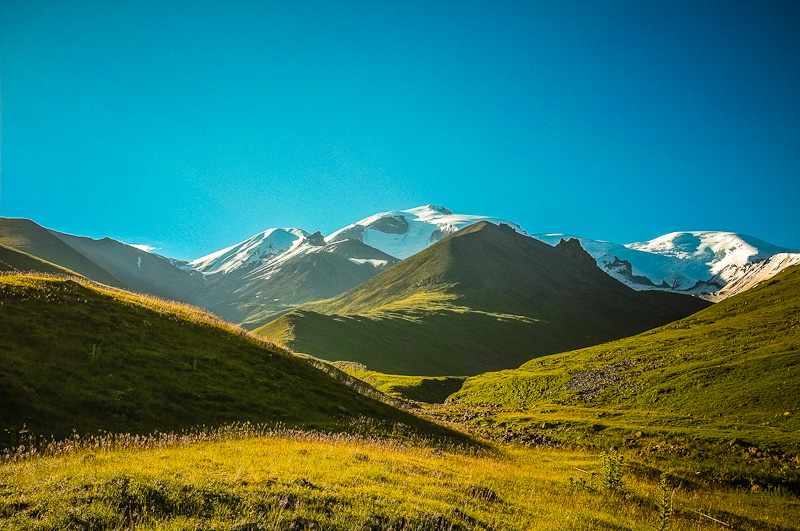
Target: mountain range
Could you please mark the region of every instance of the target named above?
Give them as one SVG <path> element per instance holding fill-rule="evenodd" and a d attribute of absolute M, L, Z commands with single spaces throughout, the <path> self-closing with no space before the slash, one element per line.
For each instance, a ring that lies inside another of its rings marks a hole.
<path fill-rule="evenodd" d="M 360 362 L 375 370 L 396 374 L 439 375 L 467 375 L 516 365 L 537 356 L 559 352 L 631 335 L 682 318 L 711 304 L 699 298 L 658 291 L 635 291 L 602 272 L 576 240 L 562 241 L 554 247 L 524 235 L 505 225 L 481 221 L 458 231 L 347 292 L 329 300 L 307 304 L 253 332 L 295 350 L 325 359 Z"/>
<path fill-rule="evenodd" d="M 200 306 L 225 319 L 299 349 L 328 358 L 358 360 L 357 351 L 372 348 L 356 338 L 379 337 L 384 345 L 394 340 L 392 348 L 384 349 L 386 359 L 410 359 L 421 354 L 388 356 L 410 341 L 406 330 L 423 311 L 425 320 L 436 319 L 441 335 L 449 331 L 448 350 L 468 341 L 474 348 L 459 359 L 481 360 L 449 374 L 471 374 L 475 371 L 504 368 L 538 355 L 613 339 L 687 315 L 685 311 L 698 309 L 698 297 L 715 301 L 743 291 L 800 262 L 800 251 L 778 247 L 748 236 L 727 232 L 674 232 L 646 242 L 619 244 L 556 233 L 530 234 L 509 219 L 457 214 L 438 204 L 375 214 L 327 235 L 296 228 L 272 228 L 241 242 L 192 261 L 175 260 L 109 238 L 93 239 L 47 229 L 30 220 L 0 218 L 0 269 L 73 273 L 104 284 Z M 615 302 L 620 284 L 639 292 L 637 301 L 654 300 L 665 292 L 695 295 L 679 312 L 659 300 L 663 315 L 632 312 L 632 316 L 620 317 L 615 330 L 590 317 L 592 310 L 608 318 L 620 310 L 617 303 L 600 312 L 595 302 L 566 304 L 570 297 L 578 301 L 586 279 L 611 291 L 596 290 L 596 298 Z M 530 279 L 537 275 L 540 281 L 560 288 L 560 296 L 548 295 L 549 299 L 565 302 L 564 308 L 551 307 L 552 315 L 542 310 L 543 300 L 518 291 L 519 285 L 538 294 Z M 483 341 L 505 346 L 506 357 L 481 351 L 479 318 L 509 328 L 498 343 L 494 334 Z M 347 340 L 326 342 L 325 350 L 316 348 L 318 330 L 341 330 L 360 319 L 359 333 L 347 331 Z M 424 253 L 461 232 L 479 243 L 440 245 L 435 252 Z M 453 312 L 460 312 L 463 323 L 454 329 L 444 323 Z M 417 327 L 409 348 L 419 350 L 422 338 Z M 439 374 L 456 368 L 430 365 L 427 374 Z M 588 277 L 579 279 L 564 272 L 578 267 Z M 550 336 L 532 332 L 549 326 L 560 331 Z M 554 266 L 568 254 L 576 264 Z M 554 272 L 552 279 L 538 274 L 547 268 Z M 572 324 L 562 318 L 566 311 L 576 318 Z M 431 346 L 446 340 L 428 337 Z M 484 228 L 469 233 L 464 229 L 480 225 Z M 531 265 L 545 255 L 547 264 Z M 375 360 L 374 352 L 362 359 Z"/>

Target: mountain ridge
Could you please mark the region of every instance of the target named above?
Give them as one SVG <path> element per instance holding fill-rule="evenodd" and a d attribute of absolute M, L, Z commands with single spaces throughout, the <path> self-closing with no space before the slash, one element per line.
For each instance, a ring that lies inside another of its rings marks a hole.
<path fill-rule="evenodd" d="M 575 240 L 554 247 L 516 232 L 511 227 L 482 221 L 458 231 L 340 296 L 303 306 L 254 331 L 297 351 L 333 361 L 352 361 L 366 364 L 370 369 L 388 373 L 439 376 L 462 376 L 491 366 L 498 367 L 537 355 L 564 350 L 567 345 L 591 344 L 643 330 L 691 313 L 709 304 L 680 294 L 636 292 L 603 273 Z"/>
<path fill-rule="evenodd" d="M 338 295 L 386 269 L 400 257 L 409 257 L 449 234 L 465 229 L 481 221 L 508 225 L 521 234 L 527 234 L 522 228 L 510 221 L 492 217 L 456 214 L 442 205 L 426 205 L 404 210 L 379 213 L 347 226 L 326 236 L 299 229 L 267 229 L 241 242 L 189 262 L 164 257 L 108 238 L 94 239 L 71 235 L 42 227 L 29 220 L 0 219 L 0 243 L 100 282 L 203 306 L 252 330 L 299 305 Z M 650 241 L 624 245 L 577 237 L 605 273 L 637 290 L 655 290 L 691 293 L 715 301 L 763 281 L 792 264 L 800 262 L 800 254 L 750 237 L 728 232 L 692 231 L 666 234 Z M 570 237 L 557 233 L 532 235 L 550 246 Z M 317 254 L 317 260 L 300 256 L 322 248 L 346 258 L 342 260 Z M 314 272 L 311 263 L 317 263 L 321 270 Z M 296 278 L 289 278 L 291 270 L 297 273 Z M 311 239 L 320 241 L 311 246 Z"/>

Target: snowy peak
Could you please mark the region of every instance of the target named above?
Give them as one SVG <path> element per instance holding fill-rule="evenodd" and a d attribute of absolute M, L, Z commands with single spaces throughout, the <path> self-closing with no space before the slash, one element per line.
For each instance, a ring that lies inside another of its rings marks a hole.
<path fill-rule="evenodd" d="M 253 264 L 266 262 L 287 251 L 298 242 L 308 238 L 309 234 L 301 229 L 291 228 L 272 228 L 255 235 L 240 243 L 187 263 L 187 267 L 207 274 L 222 273 L 227 273 Z"/>
<path fill-rule="evenodd" d="M 415 254 L 452 233 L 480 221 L 486 221 L 496 224 L 507 224 L 521 234 L 527 234 L 518 225 L 505 219 L 483 216 L 454 214 L 448 209 L 440 205 L 431 204 L 405 210 L 384 212 L 366 218 L 331 234 L 326 239 L 327 243 L 349 239 L 357 240 L 397 258 L 403 259 Z"/>
<path fill-rule="evenodd" d="M 599 267 L 618 280 L 636 289 L 663 289 L 682 292 L 712 294 L 710 298 L 716 300 L 734 293 L 732 283 L 738 286 L 750 285 L 778 272 L 782 269 L 800 261 L 799 252 L 773 245 L 753 237 L 730 232 L 708 231 L 691 231 L 670 233 L 649 241 L 624 245 L 578 237 L 581 244 L 596 261 Z M 562 234 L 535 234 L 535 238 L 555 246 L 560 239 L 570 237 Z M 776 255 L 786 257 L 780 260 L 769 260 Z"/>
<path fill-rule="evenodd" d="M 626 244 L 628 248 L 700 263 L 709 267 L 712 275 L 716 275 L 729 266 L 743 266 L 749 262 L 768 258 L 773 255 L 793 251 L 788 249 L 784 249 L 755 238 L 730 232 L 702 231 L 674 232 L 646 242 Z"/>

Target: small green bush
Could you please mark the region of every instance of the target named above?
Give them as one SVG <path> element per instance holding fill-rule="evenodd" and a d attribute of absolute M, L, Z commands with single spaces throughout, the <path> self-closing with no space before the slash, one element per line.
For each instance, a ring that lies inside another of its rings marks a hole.
<path fill-rule="evenodd" d="M 602 486 L 606 489 L 612 491 L 618 491 L 622 489 L 624 485 L 622 477 L 623 473 L 624 458 L 621 454 L 615 453 L 610 454 L 604 454 L 601 459 L 602 471 Z"/>

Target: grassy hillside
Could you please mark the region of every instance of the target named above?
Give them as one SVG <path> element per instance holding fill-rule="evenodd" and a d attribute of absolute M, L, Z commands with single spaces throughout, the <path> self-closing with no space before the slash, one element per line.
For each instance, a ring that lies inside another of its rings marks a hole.
<path fill-rule="evenodd" d="M 54 274 L 69 275 L 77 276 L 77 273 L 74 272 L 31 255 L 4 245 L 0 244 L 0 271 L 15 271 L 20 272 L 27 271 L 31 271 Z"/>
<path fill-rule="evenodd" d="M 532 531 L 560 529 L 567 531 L 651 531 L 656 528 L 689 531 L 729 529 L 786 531 L 799 529 L 800 505 L 796 497 L 777 492 L 749 492 L 703 486 L 690 476 L 669 476 L 663 488 L 659 488 L 659 471 L 641 463 L 629 462 L 613 489 L 605 486 L 608 468 L 596 452 L 514 448 L 477 454 L 363 437 L 326 436 L 314 433 L 260 432 L 238 428 L 230 432 L 181 438 L 121 439 L 116 444 L 101 440 L 94 445 L 74 441 L 73 449 L 54 456 L 28 458 L 0 464 L 0 529 L 160 529 L 167 530 L 192 529 L 254 531 L 281 530 L 372 531 Z"/>
<path fill-rule="evenodd" d="M 635 292 L 599 270 L 594 261 L 574 240 L 553 247 L 517 233 L 510 228 L 481 222 L 461 230 L 342 295 L 297 309 L 256 330 L 256 334 L 321 359 L 352 361 L 365 364 L 369 369 L 391 374 L 442 375 L 466 375 L 515 366 L 535 356 L 557 352 L 627 336 L 683 317 L 709 305 L 699 299 L 663 292 Z"/>
<path fill-rule="evenodd" d="M 24 427 L 28 433 L 60 437 L 76 432 L 83 434 L 104 430 L 119 432 L 146 433 L 155 430 L 176 430 L 204 424 L 215 425 L 237 421 L 279 422 L 297 426 L 342 427 L 363 416 L 389 426 L 400 422 L 430 433 L 444 434 L 444 430 L 360 394 L 291 354 L 256 340 L 204 312 L 188 306 L 140 296 L 80 280 L 11 274 L 0 276 L 0 423 L 4 438 L 12 437 Z"/>
<path fill-rule="evenodd" d="M 800 268 L 794 266 L 765 283 L 679 321 L 636 336 L 567 353 L 532 360 L 518 369 L 484 374 L 468 379 L 461 390 L 451 397 L 451 401 L 467 404 L 493 405 L 485 424 L 509 428 L 545 426 L 544 434 L 571 441 L 595 432 L 609 441 L 628 441 L 636 447 L 638 439 L 678 437 L 675 441 L 697 439 L 723 442 L 726 453 L 745 454 L 745 460 L 770 459 L 770 455 L 758 449 L 748 456 L 747 447 L 772 448 L 789 458 L 800 452 Z"/>
<path fill-rule="evenodd" d="M 23 252 L 50 263 L 68 269 L 93 280 L 107 285 L 126 288 L 125 284 L 98 265 L 71 247 L 56 236 L 52 232 L 30 220 L 17 218 L 0 218 L 0 244 Z M 46 273 L 51 271 L 41 270 Z"/>
<path fill-rule="evenodd" d="M 350 362 L 335 362 L 334 365 L 355 378 L 367 383 L 388 396 L 401 400 L 433 404 L 442 403 L 451 395 L 460 389 L 466 377 L 435 377 L 392 375 L 369 370 L 361 364 Z"/>

